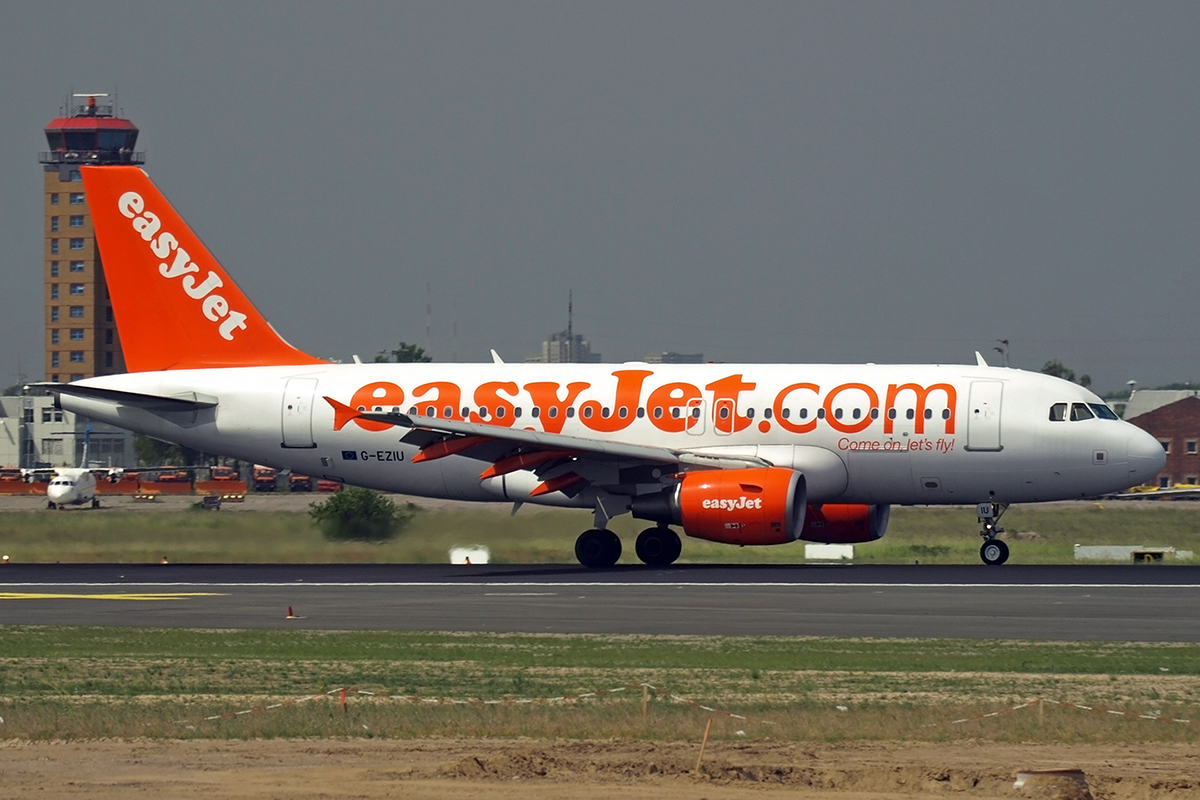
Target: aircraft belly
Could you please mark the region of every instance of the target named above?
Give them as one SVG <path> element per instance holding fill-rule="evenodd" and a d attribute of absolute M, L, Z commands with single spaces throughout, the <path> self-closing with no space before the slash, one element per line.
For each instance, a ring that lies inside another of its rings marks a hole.
<path fill-rule="evenodd" d="M 905 504 L 915 502 L 912 475 L 911 458 L 907 452 L 853 451 L 845 454 L 849 476 L 849 485 L 847 493 L 855 498 L 854 502 Z"/>

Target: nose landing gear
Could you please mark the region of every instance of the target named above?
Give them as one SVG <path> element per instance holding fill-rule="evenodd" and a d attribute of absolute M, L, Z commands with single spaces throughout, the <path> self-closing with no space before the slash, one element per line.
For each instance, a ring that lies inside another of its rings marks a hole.
<path fill-rule="evenodd" d="M 996 566 L 1004 564 L 1009 558 L 1009 549 L 1006 543 L 996 537 L 1005 530 L 996 524 L 1007 508 L 1005 503 L 978 503 L 977 510 L 979 520 L 983 525 L 980 535 L 985 540 L 980 550 L 980 556 L 983 562 L 990 566 Z"/>

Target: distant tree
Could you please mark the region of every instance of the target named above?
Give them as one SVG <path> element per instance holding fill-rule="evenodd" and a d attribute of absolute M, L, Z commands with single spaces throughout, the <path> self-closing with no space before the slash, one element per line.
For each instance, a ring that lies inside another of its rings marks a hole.
<path fill-rule="evenodd" d="M 422 347 L 401 341 L 398 348 L 390 351 L 382 350 L 375 355 L 374 362 L 381 363 L 395 362 L 400 363 L 427 363 L 433 360 Z"/>
<path fill-rule="evenodd" d="M 1175 382 L 1162 385 L 1155 387 L 1156 390 L 1185 390 L 1190 391 L 1197 388 L 1197 384 L 1193 382 L 1188 381 L 1184 382 Z"/>
<path fill-rule="evenodd" d="M 1046 362 L 1041 369 L 1042 373 L 1077 383 L 1086 388 L 1091 386 L 1092 382 L 1090 375 L 1085 374 L 1078 377 L 1078 380 L 1074 371 L 1068 368 L 1060 361 L 1056 359 L 1051 361 Z"/>
<path fill-rule="evenodd" d="M 144 435 L 135 436 L 133 445 L 139 466 L 153 467 L 160 466 L 187 466 L 194 465 L 199 461 L 200 455 L 199 451 Z"/>
<path fill-rule="evenodd" d="M 3 396 L 19 396 L 24 388 L 22 383 L 17 383 L 8 387 L 3 390 Z"/>

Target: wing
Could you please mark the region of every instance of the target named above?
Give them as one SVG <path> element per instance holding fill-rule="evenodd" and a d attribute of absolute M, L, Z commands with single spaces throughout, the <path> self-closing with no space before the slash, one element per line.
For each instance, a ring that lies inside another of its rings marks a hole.
<path fill-rule="evenodd" d="M 480 474 L 481 480 L 528 469 L 544 479 L 531 496 L 561 491 L 573 496 L 590 484 L 611 488 L 658 482 L 663 474 L 698 469 L 729 469 L 770 466 L 766 460 L 750 456 L 711 455 L 680 449 L 605 440 L 409 414 L 365 411 L 354 409 L 329 397 L 324 397 L 335 411 L 335 430 L 356 419 L 411 429 L 400 441 L 422 448 L 412 460 L 415 464 L 456 454 L 477 459 L 486 464 Z"/>

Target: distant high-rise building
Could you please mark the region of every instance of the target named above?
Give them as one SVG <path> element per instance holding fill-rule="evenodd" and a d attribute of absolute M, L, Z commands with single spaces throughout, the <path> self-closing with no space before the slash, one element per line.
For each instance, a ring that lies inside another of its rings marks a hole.
<path fill-rule="evenodd" d="M 646 363 L 681 364 L 697 364 L 704 363 L 703 353 L 697 353 L 692 354 L 684 353 L 679 353 L 671 351 L 666 351 L 660 353 L 648 354 L 645 358 Z"/>
<path fill-rule="evenodd" d="M 570 333 L 566 331 L 560 331 L 549 336 L 547 340 L 543 341 L 540 354 L 527 357 L 526 362 L 535 363 L 539 362 L 550 363 L 599 363 L 602 355 L 590 352 L 590 343 L 579 334 Z"/>
<path fill-rule="evenodd" d="M 69 115 L 53 119 L 45 128 L 49 151 L 39 154 L 44 171 L 45 380 L 64 382 L 126 371 L 87 200 L 79 171 L 83 165 L 144 164 L 144 153 L 134 152 L 139 129 L 128 120 L 114 116 L 114 105 L 97 105 L 97 98 L 108 98 L 106 94 L 78 94 L 73 97 L 84 102 L 67 104 Z"/>

